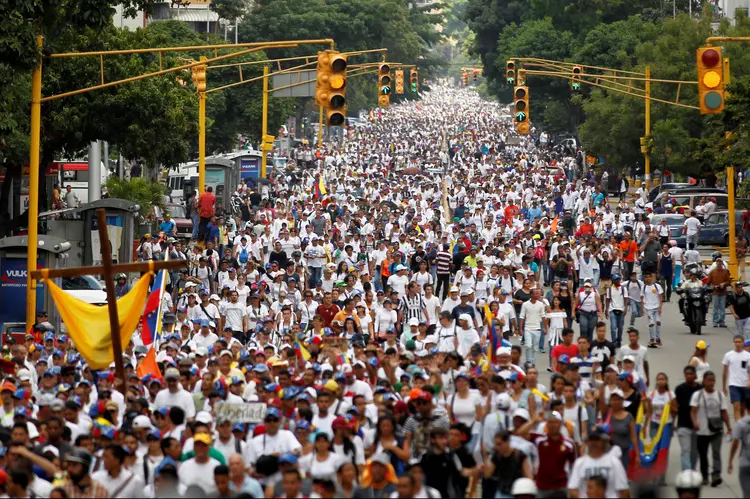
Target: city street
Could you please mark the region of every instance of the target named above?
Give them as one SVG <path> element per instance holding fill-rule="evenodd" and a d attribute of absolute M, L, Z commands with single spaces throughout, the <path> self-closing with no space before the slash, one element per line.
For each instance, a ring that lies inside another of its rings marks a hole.
<path fill-rule="evenodd" d="M 732 338 L 736 331 L 733 318 L 727 317 L 727 329 L 711 327 L 710 317 L 713 310 L 709 309 L 708 323 L 701 337 L 691 335 L 680 314 L 677 303 L 678 296 L 673 293 L 671 302 L 664 305 L 662 335 L 663 347 L 656 349 L 649 349 L 648 354 L 652 384 L 657 374 L 662 372 L 668 375 L 671 391 L 683 381 L 682 371 L 694 352 L 695 342 L 701 339 L 711 345 L 707 359 L 711 368 L 717 375 L 717 386 L 721 384 L 722 362 L 724 354 L 732 348 Z M 701 496 L 710 498 L 729 497 L 742 497 L 736 472 L 731 475 L 726 474 L 730 444 L 724 440 L 722 447 L 723 485 L 716 488 L 706 487 L 702 489 Z M 680 471 L 680 449 L 678 441 L 675 435 L 670 446 L 669 467 L 666 478 L 667 486 L 661 489 L 661 497 L 676 497 L 674 486 L 675 475 Z M 641 317 L 635 322 L 642 339 L 641 344 L 646 345 L 648 341 L 648 325 L 646 317 Z M 547 355 L 537 355 L 537 360 L 542 359 L 539 365 L 540 378 L 549 381 L 549 373 L 546 373 Z M 708 257 L 711 251 L 701 248 L 701 254 Z M 578 334 L 578 325 L 574 322 L 574 329 Z M 734 461 L 736 470 L 739 457 Z M 629 322 L 629 315 L 626 321 L 626 326 Z"/>

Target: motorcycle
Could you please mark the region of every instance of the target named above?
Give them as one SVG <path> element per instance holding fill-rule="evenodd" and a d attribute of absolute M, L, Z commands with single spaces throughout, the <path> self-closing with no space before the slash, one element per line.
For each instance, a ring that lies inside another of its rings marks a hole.
<path fill-rule="evenodd" d="M 706 312 L 711 299 L 711 291 L 710 287 L 704 286 L 687 288 L 687 290 L 681 289 L 675 291 L 681 295 L 685 294 L 685 296 L 681 296 L 680 305 L 680 309 L 683 315 L 683 319 L 690 329 L 691 334 L 701 335 L 702 328 L 705 324 L 706 318 Z"/>

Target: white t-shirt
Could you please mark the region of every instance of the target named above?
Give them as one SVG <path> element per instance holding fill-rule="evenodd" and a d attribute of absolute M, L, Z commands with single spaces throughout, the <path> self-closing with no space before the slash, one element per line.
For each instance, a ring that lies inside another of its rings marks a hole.
<path fill-rule="evenodd" d="M 728 386 L 733 386 L 746 387 L 748 380 L 748 365 L 750 365 L 750 352 L 743 350 L 739 352 L 733 350 L 726 353 L 722 361 L 723 365 L 728 366 Z"/>
<path fill-rule="evenodd" d="M 145 484 L 142 478 L 134 474 L 134 472 L 123 468 L 116 480 L 104 469 L 94 472 L 91 476 L 92 479 L 98 482 L 108 490 L 110 497 L 117 498 L 137 498 L 144 497 L 143 493 Z M 116 497 L 111 494 L 117 493 Z"/>
<path fill-rule="evenodd" d="M 185 413 L 185 418 L 190 419 L 195 417 L 195 403 L 191 395 L 188 391 L 181 389 L 174 393 L 171 393 L 168 388 L 166 388 L 158 392 L 157 396 L 155 397 L 154 404 L 156 408 L 179 406 Z"/>
<path fill-rule="evenodd" d="M 405 292 L 409 279 L 406 275 L 401 276 L 394 274 L 389 277 L 387 281 L 387 285 L 389 286 L 401 296 L 404 296 Z"/>
<path fill-rule="evenodd" d="M 462 398 L 456 394 L 449 396 L 446 400 L 446 404 L 451 410 L 455 419 L 459 422 L 466 424 L 470 429 L 476 420 L 476 406 L 481 405 L 482 403 L 481 397 L 478 391 L 470 389 L 468 397 Z"/>
<path fill-rule="evenodd" d="M 301 445 L 292 432 L 287 430 L 280 429 L 277 434 L 272 436 L 267 434 L 255 436 L 250 442 L 250 458 L 253 465 L 261 455 L 282 454 L 300 449 Z"/>
<path fill-rule="evenodd" d="M 244 331 L 243 318 L 247 315 L 246 306 L 239 302 L 235 303 L 228 302 L 222 306 L 221 311 L 222 316 L 224 316 L 226 325 L 231 327 L 233 331 Z"/>
<path fill-rule="evenodd" d="M 696 217 L 691 217 L 684 221 L 683 227 L 686 227 L 686 234 L 688 237 L 697 234 L 701 225 L 700 221 Z"/>
<path fill-rule="evenodd" d="M 647 310 L 655 310 L 659 308 L 660 304 L 660 297 L 663 292 L 663 288 L 657 283 L 652 284 L 645 284 L 643 291 L 643 296 L 644 308 Z"/>
<path fill-rule="evenodd" d="M 656 390 L 652 390 L 649 394 L 649 399 L 651 402 L 653 409 L 651 417 L 651 421 L 657 423 L 661 423 L 662 413 L 665 411 L 670 412 L 670 403 L 675 397 L 674 393 L 668 390 L 661 394 Z M 672 422 L 673 416 L 669 415 L 668 423 Z"/>
<path fill-rule="evenodd" d="M 574 464 L 568 480 L 568 489 L 574 489 L 578 491 L 580 498 L 587 498 L 586 491 L 586 483 L 588 479 L 594 476 L 605 476 L 607 483 L 605 498 L 615 499 L 620 497 L 619 491 L 629 490 L 627 475 L 620 458 L 620 448 L 614 445 L 611 450 L 606 454 L 598 458 L 593 458 L 587 455 L 582 456 L 577 459 Z"/>
<path fill-rule="evenodd" d="M 533 303 L 530 300 L 522 304 L 519 319 L 524 319 L 524 328 L 525 332 L 536 331 L 541 329 L 541 322 L 545 314 L 546 310 L 544 303 L 540 299 Z"/>
<path fill-rule="evenodd" d="M 178 470 L 179 483 L 187 488 L 192 485 L 197 485 L 205 492 L 206 496 L 214 495 L 217 491 L 214 479 L 214 469 L 221 464 L 217 460 L 210 458 L 205 464 L 199 464 L 193 457 L 181 464 Z"/>
<path fill-rule="evenodd" d="M 338 460 L 339 460 L 339 456 L 333 452 L 329 453 L 328 458 L 323 461 L 319 461 L 316 453 L 314 452 L 299 458 L 300 470 L 313 479 L 335 479 Z"/>

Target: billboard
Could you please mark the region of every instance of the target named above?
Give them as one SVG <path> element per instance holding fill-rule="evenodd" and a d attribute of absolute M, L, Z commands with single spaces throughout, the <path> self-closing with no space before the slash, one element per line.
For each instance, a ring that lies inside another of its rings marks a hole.
<path fill-rule="evenodd" d="M 25 318 L 27 291 L 27 258 L 3 257 L 0 261 L 0 324 L 11 322 L 25 322 Z M 43 285 L 37 280 L 36 311 L 43 310 L 44 298 Z M 41 269 L 42 265 L 38 263 L 36 268 Z"/>
<path fill-rule="evenodd" d="M 260 175 L 260 157 L 249 157 L 240 159 L 240 179 L 253 178 L 258 178 Z"/>

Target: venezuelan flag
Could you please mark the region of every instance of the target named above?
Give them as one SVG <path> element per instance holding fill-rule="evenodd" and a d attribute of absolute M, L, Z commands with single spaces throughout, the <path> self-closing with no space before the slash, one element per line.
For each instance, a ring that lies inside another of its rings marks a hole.
<path fill-rule="evenodd" d="M 644 419 L 643 404 L 639 409 L 636 426 L 636 431 L 639 436 L 638 441 L 640 458 L 641 462 L 639 467 L 635 467 L 635 449 L 630 448 L 630 461 L 627 473 L 629 479 L 635 482 L 646 482 L 656 480 L 666 473 L 668 464 L 669 447 L 674 426 L 668 422 L 670 412 L 669 405 L 665 406 L 662 415 L 658 430 L 649 443 L 645 443 L 644 434 L 645 425 L 650 423 Z"/>
<path fill-rule="evenodd" d="M 319 175 L 318 182 L 318 187 L 319 193 L 324 197 L 327 193 L 324 180 L 322 175 Z"/>
<path fill-rule="evenodd" d="M 311 356 L 309 352 L 299 341 L 295 341 L 294 348 L 295 354 L 305 362 L 309 360 Z"/>

